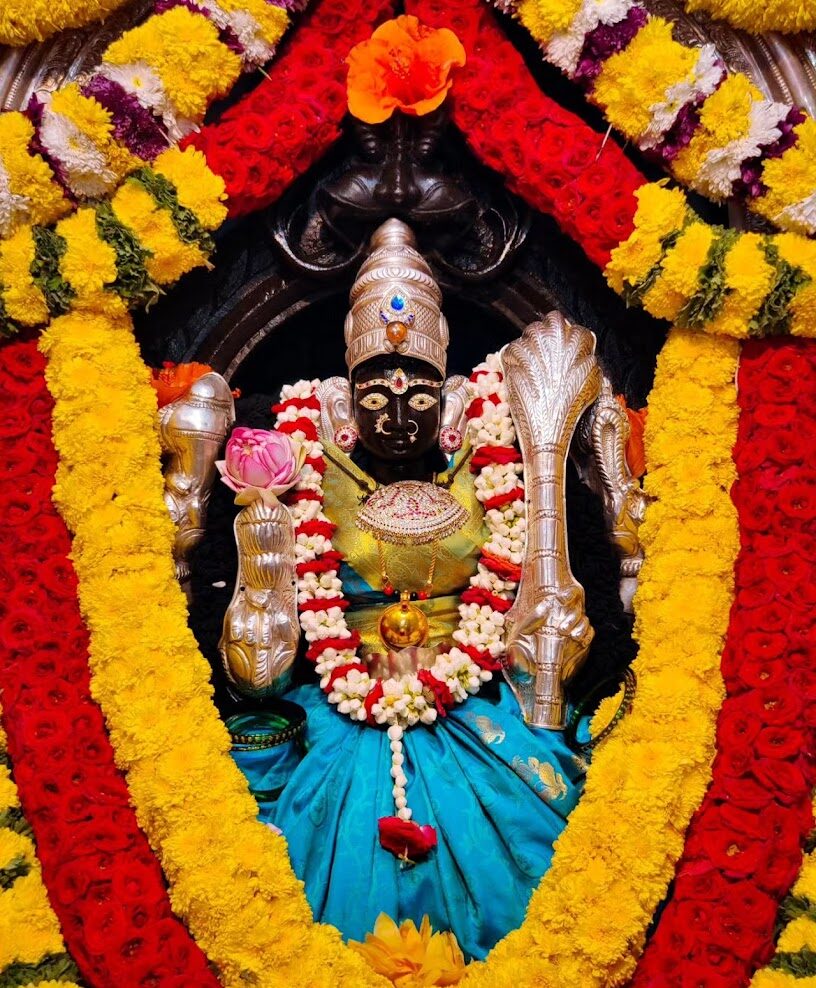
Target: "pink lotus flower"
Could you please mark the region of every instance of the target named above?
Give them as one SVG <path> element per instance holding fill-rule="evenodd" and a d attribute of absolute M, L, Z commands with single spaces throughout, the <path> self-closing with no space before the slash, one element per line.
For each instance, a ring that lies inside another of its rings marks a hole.
<path fill-rule="evenodd" d="M 239 427 L 234 429 L 226 447 L 225 460 L 215 462 L 223 482 L 236 493 L 235 504 L 246 505 L 259 498 L 267 504 L 273 504 L 279 495 L 293 486 L 297 479 L 305 459 L 305 450 L 302 444 L 282 432 Z"/>

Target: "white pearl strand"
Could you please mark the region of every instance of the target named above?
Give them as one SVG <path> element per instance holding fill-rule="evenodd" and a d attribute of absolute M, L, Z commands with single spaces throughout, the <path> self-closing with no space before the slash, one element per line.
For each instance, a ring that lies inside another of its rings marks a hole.
<path fill-rule="evenodd" d="M 392 790 L 397 816 L 404 821 L 409 821 L 412 816 L 412 811 L 407 805 L 406 788 L 407 780 L 403 767 L 404 763 L 403 744 L 403 727 L 393 724 L 388 729 L 387 734 L 390 742 L 391 756 L 391 768 L 390 773 L 394 784 Z"/>

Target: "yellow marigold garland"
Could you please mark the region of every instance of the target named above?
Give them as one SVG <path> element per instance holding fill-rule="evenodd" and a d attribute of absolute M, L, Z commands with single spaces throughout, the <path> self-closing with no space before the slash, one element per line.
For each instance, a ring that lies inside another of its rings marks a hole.
<path fill-rule="evenodd" d="M 764 3 L 759 3 L 754 0 L 684 0 L 684 5 L 689 12 L 703 10 L 719 20 L 725 20 L 733 26 L 754 34 L 772 31 L 791 33 L 816 29 L 816 8 L 806 0 L 770 0 Z"/>
<path fill-rule="evenodd" d="M 63 219 L 53 228 L 21 226 L 9 239 L 0 242 L 0 331 L 8 334 L 21 327 L 38 327 L 48 322 L 49 317 L 73 311 L 120 310 L 123 299 L 128 305 L 147 304 L 158 294 L 160 286 L 169 286 L 195 267 L 206 265 L 213 246 L 209 235 L 226 217 L 224 182 L 210 171 L 201 152 L 193 148 L 171 148 L 158 157 L 152 169 L 144 168 L 132 174 L 117 190 L 109 203 L 89 204 Z"/>
<path fill-rule="evenodd" d="M 610 285 L 631 303 L 641 304 L 650 314 L 673 321 L 680 326 L 701 329 L 706 333 L 741 338 L 785 332 L 808 337 L 816 335 L 816 246 L 812 240 L 793 233 L 761 235 L 707 225 L 689 206 L 682 190 L 666 188 L 663 182 L 644 185 L 636 193 L 638 203 L 633 234 L 614 250 L 604 273 Z"/>
<path fill-rule="evenodd" d="M 102 19 L 125 4 L 128 0 L 4 0 L 0 12 L 0 45 L 22 46 L 35 41 L 42 41 L 63 30 L 81 27 Z"/>
<path fill-rule="evenodd" d="M 84 84 L 70 83 L 48 98 L 36 127 L 36 137 L 60 167 L 60 181 L 42 153 L 35 149 L 35 127 L 21 112 L 0 113 L 0 237 L 8 237 L 23 224 L 50 225 L 75 208 L 62 189 L 62 181 L 78 200 L 91 200 L 112 192 L 125 176 L 155 157 L 159 146 L 172 145 L 200 124 L 210 103 L 228 93 L 243 70 L 251 70 L 269 59 L 290 22 L 287 11 L 264 0 L 189 0 L 178 0 L 178 5 L 152 16 L 110 44 L 93 76 Z M 233 51 L 220 35 L 219 25 L 231 27 L 244 46 L 241 54 Z M 92 6 L 114 8 L 121 0 L 106 0 Z M 141 105 L 139 120 L 133 116 L 133 108 Z M 56 0 L 57 18 L 64 0 Z M 115 123 L 129 121 L 119 132 Z"/>
<path fill-rule="evenodd" d="M 641 531 L 647 553 L 635 602 L 638 688 L 634 708 L 593 755 L 584 794 L 556 846 L 552 865 L 531 900 L 524 925 L 503 940 L 483 964 L 470 966 L 462 984 L 476 988 L 557 988 L 572 984 L 587 988 L 624 984 L 633 970 L 648 925 L 667 888 L 683 846 L 685 829 L 706 788 L 714 749 L 715 723 L 723 692 L 718 665 L 733 593 L 733 568 L 738 546 L 736 514 L 727 492 L 735 475 L 730 453 L 736 435 L 737 413 L 734 379 L 740 345 L 726 338 L 710 338 L 674 329 L 659 359 L 646 430 L 647 490 L 654 498 Z M 709 547 L 702 558 L 698 546 Z"/>
<path fill-rule="evenodd" d="M 12 865 L 21 875 L 8 883 L 0 882 L 0 980 L 5 984 L 4 976 L 11 978 L 15 966 L 31 966 L 38 973 L 44 973 L 50 968 L 59 967 L 78 975 L 66 952 L 57 918 L 49 903 L 34 845 L 24 821 L 11 826 L 11 820 L 20 821 L 19 813 L 20 805 L 16 786 L 12 778 L 7 756 L 5 734 L 0 726 L 0 873 Z M 74 982 L 61 980 L 57 982 L 40 981 L 41 986 L 57 985 L 61 988 L 78 988 Z"/>
<path fill-rule="evenodd" d="M 257 807 L 229 754 L 230 739 L 211 700 L 210 669 L 186 624 L 186 601 L 175 579 L 172 558 L 173 527 L 164 505 L 159 445 L 155 430 L 156 398 L 132 333 L 132 324 L 123 307 L 118 315 L 74 313 L 55 319 L 40 341 L 48 359 L 47 380 L 55 401 L 53 427 L 60 463 L 54 498 L 74 533 L 73 557 L 80 588 L 80 601 L 91 637 L 92 690 L 107 718 L 118 764 L 125 770 L 139 820 L 160 859 L 169 882 L 172 904 L 218 969 L 225 986 L 339 985 L 372 986 L 384 983 L 342 942 L 337 929 L 313 923 L 307 901 L 290 865 L 285 841 L 256 820 Z M 100 408 L 97 389 L 87 384 L 104 380 L 105 408 Z"/>

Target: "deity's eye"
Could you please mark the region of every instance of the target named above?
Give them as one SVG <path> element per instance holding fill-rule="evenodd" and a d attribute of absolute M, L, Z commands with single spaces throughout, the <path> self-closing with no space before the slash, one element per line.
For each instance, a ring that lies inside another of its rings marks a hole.
<path fill-rule="evenodd" d="M 384 394 L 374 392 L 360 399 L 360 403 L 363 408 L 372 411 L 378 411 L 385 407 L 388 403 L 388 399 Z"/>
<path fill-rule="evenodd" d="M 413 409 L 420 412 L 428 410 L 437 404 L 437 398 L 425 393 L 417 393 L 410 398 L 408 404 Z"/>

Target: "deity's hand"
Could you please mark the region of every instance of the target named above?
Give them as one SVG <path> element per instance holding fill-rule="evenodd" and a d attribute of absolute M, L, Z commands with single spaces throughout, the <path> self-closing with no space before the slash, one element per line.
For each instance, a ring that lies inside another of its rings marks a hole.
<path fill-rule="evenodd" d="M 225 616 L 224 631 L 220 645 L 228 677 L 243 695 L 261 696 L 281 692 L 288 684 L 288 673 L 295 656 L 299 631 L 297 627 L 293 628 L 286 611 L 275 606 L 277 595 L 273 590 L 245 590 L 232 601 Z"/>
<path fill-rule="evenodd" d="M 281 503 L 265 504 L 260 498 L 243 509 L 236 518 L 234 528 L 239 557 L 239 571 L 234 593 L 226 613 L 219 647 L 227 677 L 241 694 L 256 697 L 278 694 L 287 688 L 299 641 L 300 631 L 297 612 L 293 521 L 287 509 Z"/>
<path fill-rule="evenodd" d="M 203 539 L 207 505 L 216 471 L 215 463 L 235 416 L 232 396 L 227 382 L 217 373 L 209 372 L 194 382 L 186 393 L 159 409 L 159 435 L 166 460 L 164 472 L 165 484 L 164 498 L 170 515 L 176 526 L 174 553 L 177 577 L 184 586 L 189 580 L 189 553 Z"/>
<path fill-rule="evenodd" d="M 574 584 L 548 594 L 522 613 L 510 616 L 510 629 L 507 641 L 507 667 L 511 682 L 525 683 L 533 690 L 535 707 L 548 714 L 539 726 L 562 727 L 565 702 L 564 690 L 585 659 L 594 634 L 584 610 L 584 594 L 580 585 Z"/>

